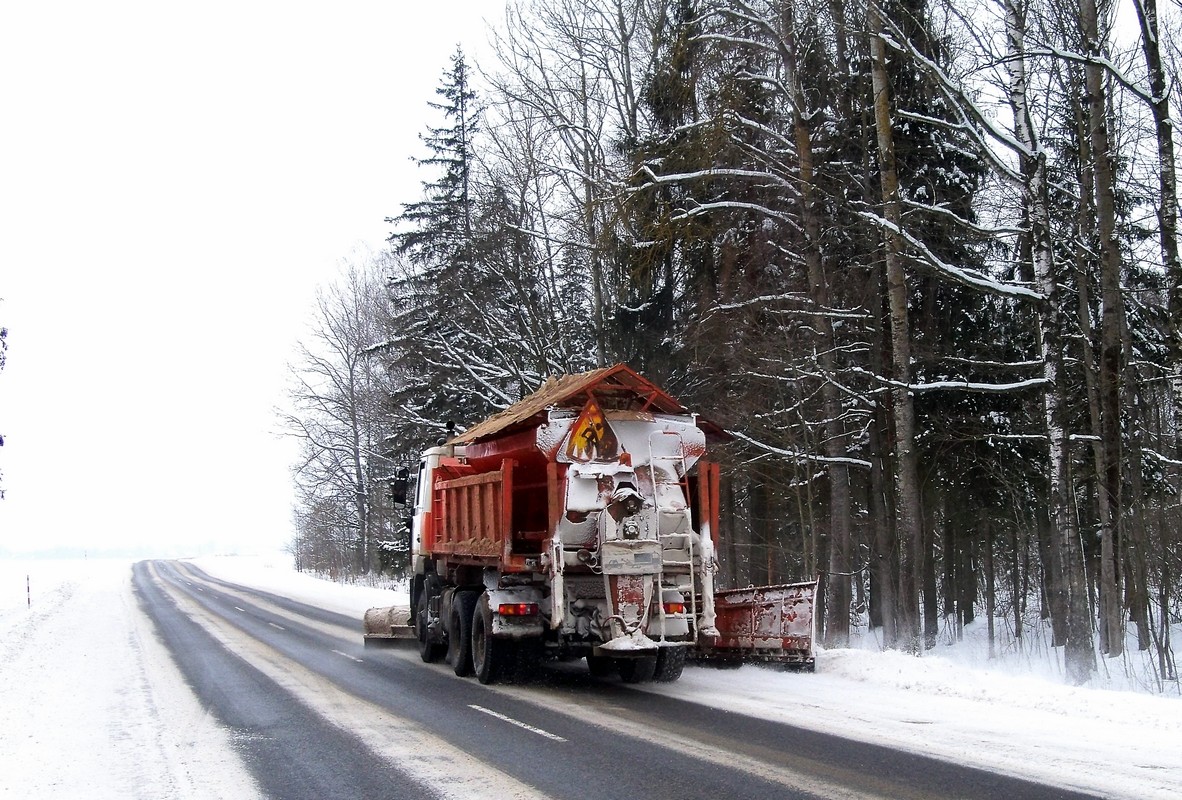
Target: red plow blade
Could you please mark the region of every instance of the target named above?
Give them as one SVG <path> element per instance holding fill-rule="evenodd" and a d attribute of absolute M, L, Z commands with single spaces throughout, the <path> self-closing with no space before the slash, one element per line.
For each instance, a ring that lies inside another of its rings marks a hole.
<path fill-rule="evenodd" d="M 727 590 L 716 593 L 715 606 L 719 635 L 716 639 L 700 641 L 698 651 L 701 658 L 733 663 L 741 661 L 776 663 L 808 671 L 816 668 L 813 644 L 815 632 L 814 617 L 816 582 L 800 583 Z"/>

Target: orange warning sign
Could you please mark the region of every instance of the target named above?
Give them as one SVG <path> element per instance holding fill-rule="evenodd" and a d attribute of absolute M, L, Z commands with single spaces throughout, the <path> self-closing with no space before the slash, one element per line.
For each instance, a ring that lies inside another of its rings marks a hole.
<path fill-rule="evenodd" d="M 610 460 L 615 459 L 619 452 L 619 443 L 595 400 L 590 398 L 570 432 L 566 448 L 566 454 L 571 461 L 584 462 Z"/>

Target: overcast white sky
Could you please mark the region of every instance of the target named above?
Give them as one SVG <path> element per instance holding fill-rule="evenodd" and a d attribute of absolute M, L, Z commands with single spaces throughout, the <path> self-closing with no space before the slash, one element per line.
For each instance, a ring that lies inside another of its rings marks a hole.
<path fill-rule="evenodd" d="M 422 174 L 408 159 L 423 154 L 417 136 L 433 118 L 427 105 L 458 42 L 470 53 L 485 46 L 485 23 L 502 18 L 502 0 L 347 2 L 59 2 L 3 3 L 0 17 L 0 324 L 9 328 L 8 366 L 0 375 L 0 468 L 7 497 L 0 502 L 0 549 L 19 552 L 63 546 L 98 550 L 144 546 L 157 555 L 281 546 L 290 538 L 292 444 L 275 438 L 273 408 L 283 401 L 284 371 L 304 330 L 316 287 L 331 281 L 342 261 L 364 247 L 380 248 L 389 228 L 382 219 L 417 197 Z"/>

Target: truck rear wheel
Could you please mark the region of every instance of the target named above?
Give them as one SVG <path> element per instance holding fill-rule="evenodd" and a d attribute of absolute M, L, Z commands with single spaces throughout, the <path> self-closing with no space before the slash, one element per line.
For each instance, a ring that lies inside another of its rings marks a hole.
<path fill-rule="evenodd" d="M 462 677 L 471 675 L 474 671 L 472 656 L 472 640 L 471 631 L 474 612 L 477 602 L 478 594 L 473 591 L 461 591 L 456 594 L 451 610 L 449 624 L 448 659 L 451 663 L 455 674 Z"/>
<path fill-rule="evenodd" d="M 623 658 L 618 659 L 618 669 L 621 679 L 626 683 L 641 683 L 651 681 L 654 676 L 657 665 L 657 656 L 643 656 L 645 657 Z"/>
<path fill-rule="evenodd" d="M 668 683 L 677 681 L 681 677 L 686 661 L 686 647 L 662 647 L 658 652 L 653 680 Z"/>
<path fill-rule="evenodd" d="M 489 604 L 488 593 L 480 595 L 471 618 L 471 655 L 474 671 L 481 684 L 491 684 L 501 678 L 512 655 L 510 643 L 493 637 L 492 611 Z"/>

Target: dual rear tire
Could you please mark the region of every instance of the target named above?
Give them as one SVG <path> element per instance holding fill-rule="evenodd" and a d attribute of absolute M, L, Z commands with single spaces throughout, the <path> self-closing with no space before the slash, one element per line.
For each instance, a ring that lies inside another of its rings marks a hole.
<path fill-rule="evenodd" d="M 634 684 L 647 682 L 652 680 L 657 667 L 658 656 L 641 656 L 643 657 L 624 658 L 618 659 L 618 670 L 621 680 L 625 683 Z"/>
<path fill-rule="evenodd" d="M 493 637 L 492 615 L 487 593 L 483 593 L 477 600 L 471 617 L 470 634 L 469 638 L 473 670 L 479 682 L 487 685 L 495 682 L 503 677 L 514 662 L 513 656 L 514 642 Z"/>
<path fill-rule="evenodd" d="M 438 582 L 427 581 L 420 593 L 415 618 L 420 654 L 423 662 L 434 663 L 446 657 L 456 675 L 462 677 L 474 674 L 483 685 L 506 679 L 524 679 L 534 672 L 542 656 L 540 639 L 515 640 L 493 637 L 493 616 L 487 593 L 469 590 L 457 591 L 444 619 L 447 636 L 443 642 L 438 630 L 431 630 L 429 605 L 432 598 L 441 594 Z"/>
<path fill-rule="evenodd" d="M 473 618 L 478 599 L 478 593 L 474 591 L 462 591 L 455 594 L 449 617 L 448 660 L 457 676 L 463 677 L 473 674 L 474 668 L 472 653 L 472 636 Z"/>
<path fill-rule="evenodd" d="M 589 655 L 587 659 L 591 675 L 598 678 L 608 677 L 614 667 L 624 683 L 637 684 L 651 681 L 671 683 L 676 681 L 680 678 L 686 662 L 687 650 L 683 647 L 662 647 L 653 655 L 636 658 L 617 658 Z"/>
<path fill-rule="evenodd" d="M 687 658 L 687 647 L 663 647 L 658 652 L 653 678 L 657 682 L 671 683 L 676 681 L 681 677 Z"/>

